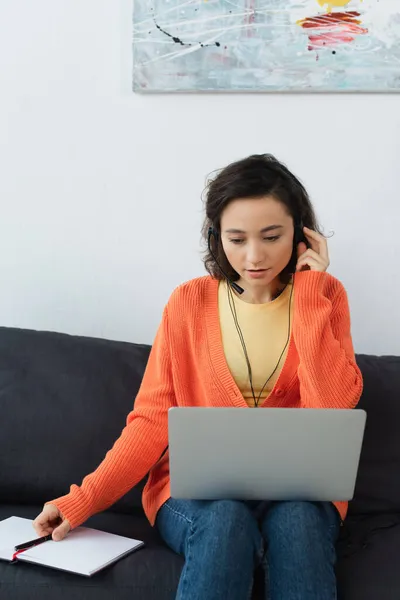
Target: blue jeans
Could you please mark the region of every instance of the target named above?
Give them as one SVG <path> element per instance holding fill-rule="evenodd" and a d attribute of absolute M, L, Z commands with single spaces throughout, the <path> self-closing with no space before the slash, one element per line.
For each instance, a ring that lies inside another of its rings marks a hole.
<path fill-rule="evenodd" d="M 265 597 L 270 600 L 333 600 L 337 599 L 334 567 L 336 560 L 335 544 L 340 530 L 340 517 L 335 507 L 329 502 L 245 502 L 229 500 L 207 501 L 177 500 L 171 498 L 159 510 L 156 521 L 156 525 L 163 539 L 172 550 L 184 556 L 185 560 L 175 600 L 247 600 L 251 598 L 254 570 L 261 565 L 265 573 Z"/>

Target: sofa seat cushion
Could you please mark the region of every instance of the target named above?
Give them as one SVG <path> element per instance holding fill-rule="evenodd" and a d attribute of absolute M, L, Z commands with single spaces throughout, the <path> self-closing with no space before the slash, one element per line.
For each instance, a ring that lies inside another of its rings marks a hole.
<path fill-rule="evenodd" d="M 164 545 L 156 530 L 151 527 L 142 513 L 131 515 L 115 513 L 108 511 L 90 518 L 84 525 L 113 533 L 143 540 L 147 545 L 90 578 L 25 563 L 13 565 L 0 561 L 0 597 L 12 600 L 71 600 L 108 600 L 112 598 L 118 600 L 174 600 L 183 560 Z M 13 516 L 18 516 L 34 519 L 41 510 L 41 506 L 0 505 L 0 520 Z"/>
<path fill-rule="evenodd" d="M 346 518 L 337 548 L 338 552 L 337 576 L 338 582 L 339 600 L 400 600 L 400 570 L 399 566 L 400 554 L 400 514 L 388 514 Z"/>

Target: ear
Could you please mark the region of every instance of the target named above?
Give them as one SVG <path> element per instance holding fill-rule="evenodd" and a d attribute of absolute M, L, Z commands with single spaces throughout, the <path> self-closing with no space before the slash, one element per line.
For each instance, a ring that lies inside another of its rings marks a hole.
<path fill-rule="evenodd" d="M 301 258 L 300 257 L 307 249 L 307 245 L 304 243 L 306 242 L 299 242 L 297 246 L 297 258 Z"/>

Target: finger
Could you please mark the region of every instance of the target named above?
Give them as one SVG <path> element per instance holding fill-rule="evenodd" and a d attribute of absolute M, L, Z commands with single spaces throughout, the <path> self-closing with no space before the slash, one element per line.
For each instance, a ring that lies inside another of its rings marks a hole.
<path fill-rule="evenodd" d="M 308 257 L 310 257 L 319 262 L 324 263 L 326 262 L 324 260 L 319 253 L 314 250 L 310 248 L 308 248 L 299 258 L 299 260 L 304 260 Z"/>
<path fill-rule="evenodd" d="M 33 523 L 33 527 L 38 537 L 41 537 L 47 535 L 51 533 L 53 528 L 51 528 L 41 525 Z"/>
<path fill-rule="evenodd" d="M 319 254 L 314 251 L 308 248 L 307 252 L 302 255 L 298 260 L 298 264 L 309 264 L 311 260 L 312 261 L 313 261 L 317 264 L 324 265 L 325 263 Z"/>
<path fill-rule="evenodd" d="M 33 527 L 39 535 L 47 535 L 53 531 L 62 521 L 58 508 L 55 506 L 48 504 L 44 508 L 40 514 L 36 518 L 33 522 Z"/>
<path fill-rule="evenodd" d="M 33 522 L 33 527 L 39 536 L 47 535 L 53 531 L 54 527 L 52 527 L 49 521 L 48 515 L 42 512 Z"/>
<path fill-rule="evenodd" d="M 302 264 L 307 264 L 307 258 L 310 258 L 320 265 L 318 269 L 313 270 L 325 271 L 329 265 L 329 257 L 325 258 L 318 253 L 314 249 L 308 248 L 306 252 L 299 258 L 298 262 Z"/>
<path fill-rule="evenodd" d="M 297 264 L 296 271 L 300 270 L 300 269 L 306 265 L 308 265 L 311 269 L 312 270 L 319 271 L 323 271 L 325 270 L 325 266 L 321 262 L 316 260 L 312 257 L 308 256 L 303 261 L 301 258 Z"/>
<path fill-rule="evenodd" d="M 308 236 L 316 240 L 317 241 L 321 241 L 321 239 L 325 239 L 323 235 L 318 232 L 305 226 L 303 228 L 305 233 L 307 233 L 307 237 Z"/>
<path fill-rule="evenodd" d="M 66 520 L 62 522 L 62 524 L 55 529 L 52 535 L 52 539 L 55 541 L 59 541 L 63 539 L 68 533 L 70 529 L 70 527 L 69 522 Z"/>
<path fill-rule="evenodd" d="M 319 233 L 309 228 L 304 227 L 304 232 L 307 238 L 310 242 L 312 249 L 322 256 L 326 260 L 328 260 L 328 248 L 327 241 L 325 237 Z"/>
<path fill-rule="evenodd" d="M 313 234 L 317 233 L 307 228 L 304 228 L 304 233 L 306 237 L 311 248 L 312 249 L 318 253 L 319 253 L 320 249 L 320 240 L 313 235 Z"/>

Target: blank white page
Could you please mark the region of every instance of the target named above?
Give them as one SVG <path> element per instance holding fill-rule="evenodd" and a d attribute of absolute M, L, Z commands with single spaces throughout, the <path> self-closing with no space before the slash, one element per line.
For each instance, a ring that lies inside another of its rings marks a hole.
<path fill-rule="evenodd" d="M 79 527 L 68 534 L 62 541 L 56 542 L 51 540 L 21 554 L 18 558 L 25 561 L 32 562 L 54 568 L 69 571 L 83 575 L 90 576 L 130 552 L 142 546 L 144 542 L 89 528 Z"/>
<path fill-rule="evenodd" d="M 11 517 L 0 521 L 0 559 L 11 560 L 14 553 L 14 547 L 20 544 L 36 538 L 37 536 L 32 524 L 32 520 L 19 517 Z"/>

